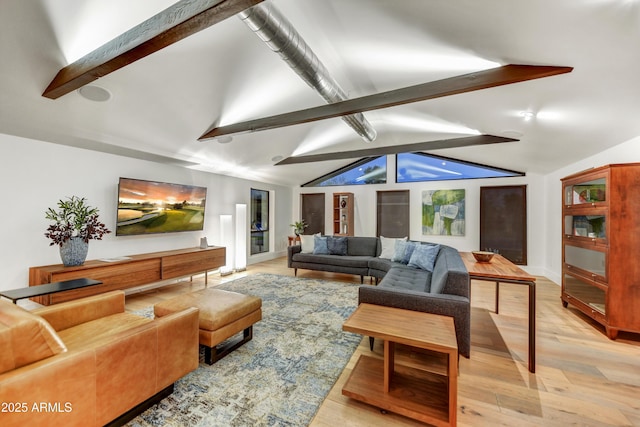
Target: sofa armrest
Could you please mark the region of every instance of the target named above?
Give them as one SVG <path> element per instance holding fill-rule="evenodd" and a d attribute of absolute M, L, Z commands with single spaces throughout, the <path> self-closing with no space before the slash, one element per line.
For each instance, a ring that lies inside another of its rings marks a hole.
<path fill-rule="evenodd" d="M 174 382 L 185 374 L 193 370 L 194 361 L 197 367 L 199 352 L 197 333 L 198 333 L 198 309 L 189 308 L 162 319 L 156 319 L 141 323 L 113 334 L 108 334 L 90 344 L 95 353 L 96 367 L 96 417 L 98 425 L 105 425 L 111 421 Z"/>
<path fill-rule="evenodd" d="M 83 427 L 96 425 L 96 389 L 95 354 L 93 350 L 70 351 L 0 374 L 0 402 L 15 403 L 21 405 L 0 415 L 1 425 L 5 427 L 40 426 L 44 427 L 57 425 Z M 42 405 L 57 405 L 54 411 L 47 406 L 42 409 Z"/>
<path fill-rule="evenodd" d="M 158 378 L 159 388 L 164 388 L 198 367 L 199 363 L 199 310 L 193 306 L 184 310 L 154 319 L 158 329 Z"/>
<path fill-rule="evenodd" d="M 292 258 L 294 254 L 302 252 L 301 251 L 301 245 L 293 245 L 287 247 L 287 252 L 288 258 L 287 256 L 288 263 L 288 267 L 292 269 Z"/>
<path fill-rule="evenodd" d="M 32 313 L 43 317 L 57 332 L 87 322 L 114 314 L 125 312 L 125 295 L 123 291 L 112 291 L 110 292 L 53 305 L 33 310 Z"/>

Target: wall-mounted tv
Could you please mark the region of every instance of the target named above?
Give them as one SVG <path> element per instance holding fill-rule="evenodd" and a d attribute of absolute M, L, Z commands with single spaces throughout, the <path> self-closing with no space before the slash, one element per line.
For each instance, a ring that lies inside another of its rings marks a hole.
<path fill-rule="evenodd" d="M 120 177 L 118 188 L 118 204 L 116 234 L 119 236 L 203 230 L 207 188 L 203 187 L 127 178 Z"/>

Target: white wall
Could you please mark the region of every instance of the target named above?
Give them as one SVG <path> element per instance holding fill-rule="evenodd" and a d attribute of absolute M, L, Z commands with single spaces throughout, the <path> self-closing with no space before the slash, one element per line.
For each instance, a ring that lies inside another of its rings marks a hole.
<path fill-rule="evenodd" d="M 325 232 L 330 235 L 332 228 L 332 193 L 337 192 L 353 192 L 355 201 L 354 218 L 354 235 L 359 236 L 376 236 L 376 191 L 410 190 L 410 239 L 435 242 L 451 246 L 461 251 L 479 250 L 480 235 L 479 231 L 480 223 L 479 212 L 480 186 L 527 185 L 527 214 L 528 244 L 527 251 L 528 265 L 524 268 L 531 274 L 541 274 L 544 270 L 544 233 L 539 232 L 546 229 L 544 185 L 545 181 L 543 176 L 532 174 L 521 177 L 445 181 L 396 184 L 393 175 L 395 173 L 394 156 L 388 156 L 387 169 L 388 173 L 387 184 L 304 188 L 298 187 L 294 189 L 293 202 L 293 217 L 300 219 L 300 193 L 325 193 Z M 466 189 L 466 219 L 464 236 L 444 236 L 422 235 L 421 214 L 423 190 L 438 190 L 441 189 Z"/>
<path fill-rule="evenodd" d="M 207 236 L 211 244 L 219 244 L 219 214 L 234 214 L 236 202 L 250 205 L 249 196 L 251 187 L 272 191 L 274 195 L 273 233 L 274 239 L 272 253 L 249 257 L 247 262 L 252 263 L 286 254 L 287 236 L 293 232 L 289 224 L 300 217 L 299 193 L 326 192 L 326 231 L 331 230 L 331 193 L 344 191 L 355 194 L 355 235 L 375 236 L 375 218 L 376 190 L 407 189 L 411 191 L 411 239 L 441 242 L 466 252 L 479 247 L 479 198 L 481 186 L 512 185 L 527 185 L 528 249 L 528 265 L 523 268 L 532 274 L 545 276 L 559 284 L 561 275 L 561 178 L 579 171 L 612 163 L 640 162 L 640 137 L 631 140 L 598 154 L 544 176 L 529 174 L 523 177 L 426 183 L 392 184 L 319 188 L 288 188 L 195 171 L 184 168 L 122 157 L 0 134 L 0 189 L 5 202 L 1 212 L 0 245 L 0 289 L 11 289 L 26 286 L 28 282 L 28 268 L 32 266 L 60 263 L 58 248 L 48 246 L 49 242 L 43 235 L 48 225 L 44 213 L 47 207 L 54 206 L 58 199 L 73 195 L 87 197 L 91 205 L 99 208 L 101 218 L 112 230 L 115 226 L 118 176 L 199 185 L 209 187 L 204 231 L 160 235 L 119 237 L 109 233 L 102 241 L 91 241 L 88 258 L 92 259 L 196 246 L 201 236 Z M 466 189 L 466 233 L 461 237 L 422 236 L 420 223 L 422 190 L 431 189 L 459 189 Z M 387 170 L 394 171 L 395 167 L 390 163 Z"/>
<path fill-rule="evenodd" d="M 548 225 L 546 232 L 547 241 L 545 245 L 545 276 L 557 283 L 561 283 L 562 263 L 561 243 L 562 239 L 562 195 L 561 178 L 591 168 L 603 166 L 608 164 L 640 162 L 640 136 L 623 143 L 598 154 L 584 159 L 545 176 L 545 193 L 550 196 L 546 198 L 549 204 L 545 212 Z"/>
<path fill-rule="evenodd" d="M 58 246 L 49 246 L 49 240 L 43 235 L 50 222 L 44 218 L 47 207 L 56 207 L 57 200 L 73 195 L 86 197 L 91 205 L 99 208 L 101 220 L 114 232 L 105 236 L 102 241 L 90 241 L 88 259 L 92 259 L 198 246 L 200 237 L 207 236 L 210 244 L 219 244 L 219 214 L 235 214 L 235 203 L 244 203 L 250 206 L 250 187 L 273 191 L 276 197 L 272 221 L 274 240 L 273 253 L 248 258 L 248 264 L 285 254 L 291 220 L 292 190 L 287 187 L 266 184 L 192 170 L 182 167 L 161 164 L 0 134 L 0 189 L 4 203 L 1 211 L 0 243 L 0 289 L 4 290 L 28 286 L 28 267 L 61 263 Z M 115 236 L 118 177 L 126 177 L 203 186 L 208 188 L 204 231 L 141 236 Z"/>

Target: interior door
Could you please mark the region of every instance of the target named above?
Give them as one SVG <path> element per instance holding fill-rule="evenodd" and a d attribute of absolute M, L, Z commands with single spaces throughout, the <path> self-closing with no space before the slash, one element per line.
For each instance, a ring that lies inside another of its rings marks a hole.
<path fill-rule="evenodd" d="M 312 193 L 308 194 L 301 194 L 301 218 L 308 226 L 303 233 L 306 235 L 321 233 L 323 236 L 325 233 L 325 193 Z"/>
<path fill-rule="evenodd" d="M 409 217 L 409 190 L 393 190 L 391 191 L 377 191 L 377 220 L 376 235 L 378 236 L 403 238 L 401 237 L 409 237 L 410 226 Z"/>

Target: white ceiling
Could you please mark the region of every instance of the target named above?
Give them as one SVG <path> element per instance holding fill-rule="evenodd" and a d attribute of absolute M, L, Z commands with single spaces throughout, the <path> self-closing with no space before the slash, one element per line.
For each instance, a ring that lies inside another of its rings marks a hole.
<path fill-rule="evenodd" d="M 288 185 L 299 185 L 353 161 L 346 160 L 274 167 L 274 156 L 313 154 L 403 144 L 483 133 L 513 137 L 520 134 L 520 142 L 433 151 L 437 154 L 530 173 L 544 174 L 640 135 L 640 5 L 638 0 L 546 0 L 524 1 L 484 0 L 270 0 L 287 17 L 350 97 L 358 97 L 507 64 L 574 66 L 572 73 L 364 113 L 379 135 L 374 142 L 367 144 L 339 118 L 235 136 L 230 144 L 196 141 L 211 125 L 224 125 L 320 105 L 325 102 L 235 16 L 93 82 L 112 93 L 109 102 L 90 102 L 74 91 L 53 101 L 40 95 L 61 68 L 174 3 L 168 0 L 16 0 L 0 2 L 0 132 L 163 162 L 181 164 L 201 170 Z M 532 110 L 538 116 L 526 122 L 519 113 Z"/>

